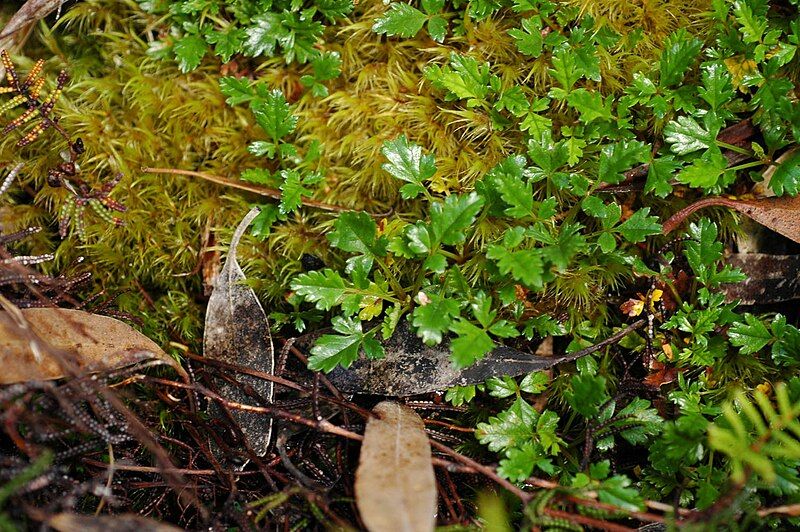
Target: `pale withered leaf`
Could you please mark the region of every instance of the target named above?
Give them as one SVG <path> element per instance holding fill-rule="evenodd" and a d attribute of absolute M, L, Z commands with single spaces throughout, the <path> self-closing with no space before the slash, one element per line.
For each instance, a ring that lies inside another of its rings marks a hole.
<path fill-rule="evenodd" d="M 363 521 L 370 532 L 422 532 L 434 530 L 437 505 L 437 493 L 430 446 L 422 419 L 412 409 L 390 401 L 383 401 L 372 410 L 377 417 L 369 419 L 366 426 L 355 482 L 356 502 Z"/>
<path fill-rule="evenodd" d="M 204 352 L 206 357 L 217 359 L 271 374 L 274 369 L 274 351 L 266 314 L 254 291 L 244 283 L 246 278 L 236 259 L 236 250 L 241 238 L 254 218 L 258 215 L 259 209 L 253 208 L 238 226 L 233 236 L 225 263 L 217 279 L 207 307 L 204 337 Z M 241 428 L 252 449 L 260 455 L 264 455 L 270 443 L 272 428 L 272 418 L 263 414 L 238 411 L 233 411 L 232 415 Z M 235 374 L 236 380 L 252 389 L 257 397 L 248 396 L 241 388 L 225 382 L 219 382 L 219 393 L 230 401 L 247 404 L 271 403 L 273 398 L 273 383 L 249 375 Z"/>

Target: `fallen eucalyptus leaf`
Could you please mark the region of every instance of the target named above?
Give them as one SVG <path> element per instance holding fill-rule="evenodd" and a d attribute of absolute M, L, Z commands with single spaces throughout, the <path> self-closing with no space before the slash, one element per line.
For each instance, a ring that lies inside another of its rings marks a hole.
<path fill-rule="evenodd" d="M 383 359 L 358 358 L 348 369 L 336 368 L 326 376 L 343 392 L 377 394 L 389 396 L 407 396 L 443 390 L 456 385 L 466 385 L 480 383 L 491 377 L 503 375 L 516 376 L 552 367 L 563 361 L 572 359 L 568 357 L 549 357 L 537 356 L 502 345 L 498 346 L 476 363 L 464 369 L 457 369 L 452 363 L 448 339 L 435 346 L 426 346 L 414 332 L 406 320 L 401 320 L 392 337 L 382 342 L 386 355 Z"/>
<path fill-rule="evenodd" d="M 664 222 L 662 231 L 665 236 L 678 227 L 690 215 L 702 208 L 712 206 L 724 206 L 732 208 L 745 215 L 762 225 L 800 244 L 800 196 L 784 197 L 770 197 L 757 199 L 737 200 L 719 197 L 711 197 L 700 200 L 682 209 Z"/>
<path fill-rule="evenodd" d="M 731 255 L 726 258 L 726 264 L 742 270 L 747 277 L 745 281 L 737 283 L 722 285 L 721 290 L 726 294 L 726 301 L 730 302 L 737 299 L 744 305 L 778 303 L 796 299 L 800 299 L 800 255 L 776 255 L 757 253 L 740 253 Z"/>
<path fill-rule="evenodd" d="M 61 513 L 55 515 L 47 520 L 46 525 L 60 532 L 105 532 L 109 531 L 120 532 L 179 532 L 183 529 L 135 514 L 104 515 L 100 516 L 74 514 L 69 513 Z"/>
<path fill-rule="evenodd" d="M 259 208 L 254 208 L 245 217 L 237 228 L 231 241 L 226 261 L 217 279 L 207 307 L 204 337 L 204 356 L 240 365 L 271 374 L 274 369 L 274 352 L 267 317 L 254 291 L 244 283 L 246 278 L 236 259 L 236 250 L 242 236 L 259 212 Z M 272 418 L 262 414 L 234 411 L 232 415 L 241 428 L 252 449 L 261 456 L 266 453 L 271 440 Z M 248 386 L 259 396 L 261 402 L 270 403 L 273 398 L 273 383 L 247 375 L 237 375 L 237 381 Z M 225 382 L 220 382 L 219 394 L 232 401 L 246 404 L 255 401 L 238 387 Z"/>
<path fill-rule="evenodd" d="M 372 410 L 378 417 L 369 419 L 366 426 L 355 482 L 355 498 L 362 520 L 370 532 L 418 532 L 434 530 L 437 505 L 437 494 L 435 478 L 431 460 L 431 449 L 422 419 L 412 409 L 390 401 L 383 401 Z"/>
<path fill-rule="evenodd" d="M 125 366 L 146 360 L 156 359 L 176 369 L 181 375 L 185 375 L 184 370 L 154 342 L 128 325 L 115 319 L 78 310 L 55 308 L 33 308 L 0 312 L 0 366 L 4 367 L 0 375 L 0 385 L 29 381 L 57 379 L 65 376 L 64 369 L 48 350 L 48 346 L 59 350 L 70 356 L 77 369 L 87 373 Z"/>

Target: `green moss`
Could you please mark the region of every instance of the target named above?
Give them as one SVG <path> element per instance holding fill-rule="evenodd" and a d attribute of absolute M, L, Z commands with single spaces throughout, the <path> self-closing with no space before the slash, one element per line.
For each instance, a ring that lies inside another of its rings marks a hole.
<path fill-rule="evenodd" d="M 36 57 L 49 57 L 46 68 L 51 74 L 64 67 L 73 78 L 58 109 L 64 128 L 83 139 L 88 151 L 79 162 L 85 179 L 97 184 L 119 170 L 125 176 L 114 195 L 126 204 L 125 227 L 114 228 L 90 214 L 86 242 L 57 240 L 53 214 L 67 198 L 66 191 L 45 186 L 46 170 L 58 162 L 59 140 L 52 136 L 21 151 L 14 148 L 15 136 L 0 139 L 0 158 L 26 160 L 25 185 L 36 191 L 33 206 L 24 198 L 9 217 L 11 225 L 39 224 L 49 228 L 30 243 L 35 252 L 57 251 L 53 269 L 63 268 L 81 255 L 95 279 L 88 291 L 122 292 L 121 309 L 148 317 L 149 331 L 166 341 L 167 334 L 156 325 L 165 320 L 174 339 L 182 341 L 199 337 L 201 317 L 199 261 L 208 227 L 216 242 L 225 242 L 249 203 L 264 200 L 193 178 L 142 173 L 142 166 L 192 169 L 235 178 L 244 169 L 264 166 L 245 149 L 259 134 L 248 111 L 227 106 L 217 86 L 221 66 L 210 60 L 190 74 L 182 74 L 174 63 L 147 54 L 157 39 L 158 19 L 142 12 L 134 1 L 88 0 L 71 7 L 52 32 L 41 27 L 27 49 L 28 57 L 16 57 L 24 72 Z M 282 57 L 239 64 L 294 100 L 299 121 L 295 139 L 301 145 L 316 139 L 324 144 L 320 164 L 327 172 L 318 196 L 325 201 L 377 213 L 394 208 L 399 219 L 414 220 L 420 216 L 420 204 L 398 202 L 398 182 L 380 168 L 382 143 L 403 134 L 436 155 L 438 170 L 430 187 L 441 194 L 466 190 L 504 157 L 521 151 L 523 138 L 516 128 L 497 131 L 485 110 L 444 102 L 422 77 L 426 64 L 445 64 L 453 50 L 489 62 L 506 87 L 521 82 L 529 99 L 547 94 L 549 61 L 521 57 L 507 31 L 518 24 L 518 16 L 510 12 L 476 21 L 465 15 L 448 14 L 455 30 L 443 46 L 424 36 L 403 40 L 380 38 L 370 28 L 387 7 L 377 0 L 361 2 L 349 21 L 327 29 L 325 49 L 341 53 L 343 74 L 331 83 L 329 96 L 321 100 L 303 90 L 298 80 L 308 67 L 285 65 Z M 621 43 L 601 56 L 602 92 L 613 93 L 627 85 L 634 71 L 646 68 L 660 53 L 659 43 L 678 26 L 703 31 L 705 5 L 693 3 L 575 2 L 571 5 L 623 36 Z M 289 279 L 299 270 L 298 258 L 306 252 L 334 262 L 323 234 L 333 220 L 329 214 L 304 210 L 276 228 L 267 243 L 246 242 L 242 247 L 243 264 L 261 293 L 274 304 L 283 300 Z M 598 303 L 598 295 L 617 285 L 624 276 L 623 269 L 592 265 L 555 283 L 556 299 L 579 319 Z M 497 237 L 505 227 L 484 220 L 472 244 L 478 246 Z M 481 263 L 466 267 L 475 276 L 483 275 Z M 560 31 L 558 23 L 552 22 L 551 31 Z M 554 192 L 541 190 L 543 198 Z"/>

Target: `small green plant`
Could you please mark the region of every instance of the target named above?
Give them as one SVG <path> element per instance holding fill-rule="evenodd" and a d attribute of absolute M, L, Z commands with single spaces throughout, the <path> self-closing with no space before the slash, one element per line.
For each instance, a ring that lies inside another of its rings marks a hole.
<path fill-rule="evenodd" d="M 226 63 L 238 54 L 250 57 L 267 56 L 282 56 L 287 64 L 297 62 L 301 64 L 312 62 L 315 80 L 322 81 L 331 71 L 319 64 L 324 56 L 315 46 L 321 38 L 325 29 L 324 22 L 332 23 L 345 17 L 353 10 L 352 0 L 319 0 L 306 5 L 302 2 L 259 0 L 183 0 L 176 2 L 157 0 L 139 0 L 141 7 L 150 13 L 170 16 L 172 36 L 155 44 L 151 50 L 157 57 L 175 57 L 183 73 L 195 70 L 210 51 Z"/>

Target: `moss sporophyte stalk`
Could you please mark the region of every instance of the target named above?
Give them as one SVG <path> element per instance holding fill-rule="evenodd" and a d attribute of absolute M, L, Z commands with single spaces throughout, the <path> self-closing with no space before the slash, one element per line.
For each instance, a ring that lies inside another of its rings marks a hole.
<path fill-rule="evenodd" d="M 41 270 L 54 275 L 82 257 L 91 277 L 85 293 L 112 293 L 117 310 L 140 319 L 142 331 L 192 364 L 197 363 L 206 297 L 234 229 L 252 205 L 262 209 L 237 249 L 246 279 L 267 309 L 273 338 L 287 339 L 323 329 L 309 345 L 306 367 L 287 371 L 339 372 L 367 359 L 382 359 L 392 333 L 405 331 L 424 347 L 447 346 L 452 371 L 467 371 L 500 345 L 533 354 L 547 338 L 552 356 L 582 355 L 545 371 L 506 375 L 445 391 L 453 417 L 430 419 L 462 429 L 449 434 L 474 461 L 499 464 L 492 472 L 525 506 L 509 505 L 509 519 L 519 526 L 595 526 L 581 518 L 628 526 L 658 510 L 661 520 L 762 522 L 769 526 L 796 525 L 792 512 L 800 493 L 798 435 L 800 340 L 796 311 L 781 305 L 744 308 L 725 294 L 745 278 L 726 258 L 743 231 L 733 202 L 757 201 L 757 189 L 786 199 L 800 193 L 800 159 L 791 155 L 800 137 L 800 112 L 796 92 L 800 19 L 795 0 L 682 1 L 524 0 L 421 1 L 265 0 L 84 0 L 36 28 L 25 48 L 1 56 L 9 77 L 0 88 L 4 134 L 0 141 L 0 159 L 16 172 L 0 213 L 3 235 L 35 225 L 45 229 L 24 239 L 25 254 L 54 256 Z M 286 488 L 282 475 L 301 482 L 278 501 L 258 496 L 261 521 L 280 505 L 291 515 L 296 500 L 322 524 L 358 522 L 331 498 L 301 495 L 315 490 L 292 470 L 299 442 L 269 481 Z M 473 523 L 475 509 L 450 504 L 439 525 Z M 319 375 L 311 395 L 315 416 L 319 407 Z M 339 480 L 329 492 L 349 496 Z M 334 456 L 334 447 L 325 442 L 323 456 Z"/>

